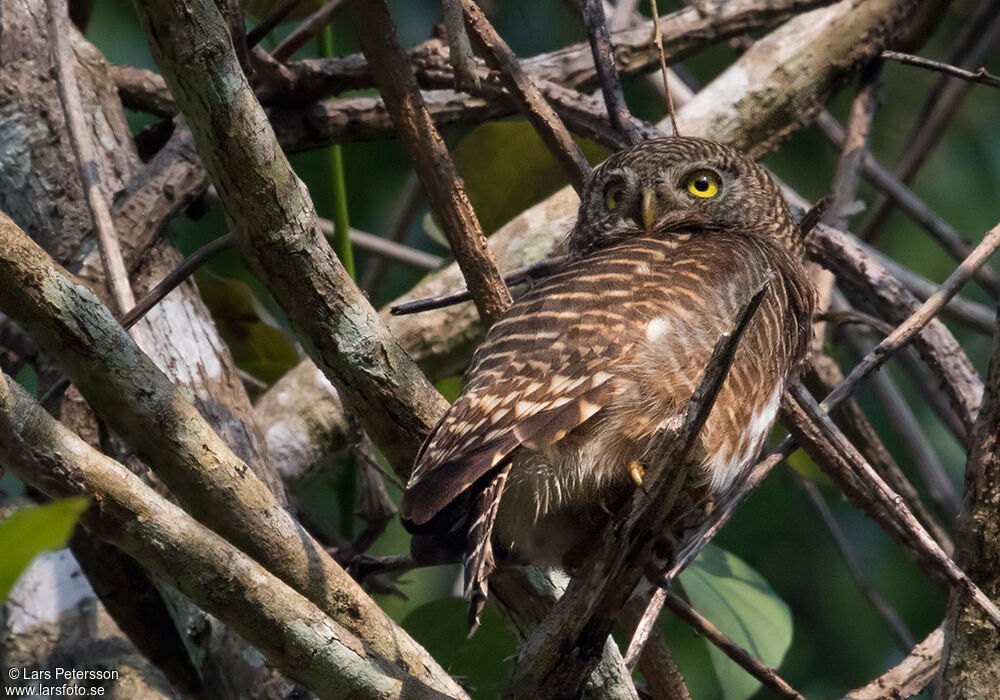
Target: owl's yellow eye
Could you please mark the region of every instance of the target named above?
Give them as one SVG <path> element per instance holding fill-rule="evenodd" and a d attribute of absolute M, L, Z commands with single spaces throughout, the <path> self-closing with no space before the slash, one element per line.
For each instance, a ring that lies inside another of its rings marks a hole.
<path fill-rule="evenodd" d="M 614 210 L 620 202 L 620 200 L 623 189 L 621 185 L 616 183 L 611 183 L 606 188 L 604 194 L 604 202 L 608 211 Z"/>
<path fill-rule="evenodd" d="M 710 170 L 699 170 L 692 173 L 687 177 L 686 186 L 687 191 L 697 197 L 704 198 L 710 198 L 714 196 L 718 193 L 720 185 L 720 178 L 716 173 Z"/>

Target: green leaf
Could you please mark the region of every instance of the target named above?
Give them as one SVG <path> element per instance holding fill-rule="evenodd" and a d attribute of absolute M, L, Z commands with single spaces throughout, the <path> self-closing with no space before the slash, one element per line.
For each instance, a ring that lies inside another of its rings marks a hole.
<path fill-rule="evenodd" d="M 0 522 L 0 603 L 4 602 L 15 581 L 40 552 L 62 548 L 69 537 L 78 518 L 88 505 L 88 500 L 84 498 L 69 498 L 46 505 L 21 508 Z"/>
<path fill-rule="evenodd" d="M 246 371 L 267 384 L 272 384 L 299 362 L 299 354 L 283 328 L 276 322 L 257 300 L 250 286 L 243 281 L 219 276 L 203 268 L 196 273 L 195 278 L 200 292 L 211 313 L 220 334 L 228 346 L 238 367 Z"/>
<path fill-rule="evenodd" d="M 779 667 L 791 643 L 793 626 L 791 614 L 787 606 L 760 575 L 739 558 L 720 548 L 709 545 L 701 554 L 679 577 L 692 606 L 735 642 L 767 666 L 775 668 Z M 745 700 L 755 693 L 761 685 L 757 681 L 706 640 L 710 656 L 726 700 Z"/>
<path fill-rule="evenodd" d="M 492 605 L 487 605 L 483 612 L 483 625 L 471 639 L 467 639 L 467 621 L 468 603 L 461 598 L 450 597 L 432 601 L 415 609 L 403 620 L 402 625 L 452 675 L 458 678 L 463 685 L 471 689 L 474 698 L 496 698 L 501 696 L 512 668 L 517 649 L 516 641 Z"/>

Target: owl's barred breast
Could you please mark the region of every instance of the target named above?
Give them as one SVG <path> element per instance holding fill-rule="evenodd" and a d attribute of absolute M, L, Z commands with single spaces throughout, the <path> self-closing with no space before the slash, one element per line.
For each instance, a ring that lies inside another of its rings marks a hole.
<path fill-rule="evenodd" d="M 648 470 L 673 466 L 656 464 L 652 450 L 662 430 L 673 426 L 694 390 L 715 345 L 762 282 L 771 279 L 767 294 L 741 341 L 729 373 L 701 435 L 700 458 L 707 487 L 716 492 L 731 483 L 757 454 L 773 423 L 782 386 L 804 353 L 809 309 L 796 307 L 804 297 L 795 273 L 797 264 L 783 249 L 768 242 L 734 234 L 716 234 L 679 243 L 675 238 L 639 238 L 586 256 L 529 290 L 490 331 L 473 359 L 465 391 L 425 449 L 420 464 L 462 461 L 468 453 L 483 461 L 466 476 L 469 483 L 510 459 L 511 468 L 498 510 L 493 539 L 498 554 L 532 562 L 562 565 L 568 552 L 592 542 L 636 488 L 628 467 L 635 460 Z"/>

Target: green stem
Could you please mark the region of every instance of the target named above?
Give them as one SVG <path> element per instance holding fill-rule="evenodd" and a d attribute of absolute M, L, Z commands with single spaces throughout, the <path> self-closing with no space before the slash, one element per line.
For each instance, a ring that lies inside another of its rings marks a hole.
<path fill-rule="evenodd" d="M 328 149 L 330 174 L 334 208 L 334 226 L 333 247 L 344 268 L 353 279 L 355 276 L 355 269 L 353 251 L 350 239 L 350 226 L 341 145 L 335 144 Z M 326 25 L 318 36 L 319 52 L 321 58 L 332 58 L 334 54 L 332 26 Z"/>

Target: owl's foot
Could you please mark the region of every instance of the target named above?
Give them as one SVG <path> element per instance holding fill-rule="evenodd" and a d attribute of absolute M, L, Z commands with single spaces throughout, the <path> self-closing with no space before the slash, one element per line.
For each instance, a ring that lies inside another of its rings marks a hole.
<path fill-rule="evenodd" d="M 629 464 L 628 469 L 631 477 L 637 486 L 642 486 L 645 473 L 645 469 L 638 461 L 632 460 Z"/>

